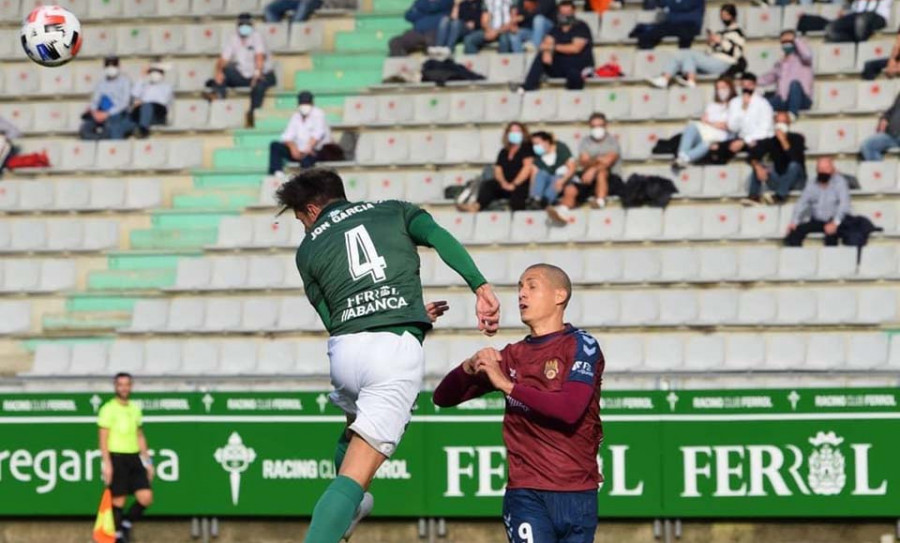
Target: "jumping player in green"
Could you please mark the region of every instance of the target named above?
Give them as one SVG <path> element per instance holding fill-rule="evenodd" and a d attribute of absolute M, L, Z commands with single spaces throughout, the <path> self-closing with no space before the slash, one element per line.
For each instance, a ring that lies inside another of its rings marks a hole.
<path fill-rule="evenodd" d="M 393 454 L 411 417 L 411 410 L 424 381 L 424 356 L 422 343 L 433 322 L 448 309 L 446 302 L 423 303 L 417 246 L 433 247 L 444 262 L 462 276 L 475 295 L 478 330 L 492 336 L 499 328 L 499 303 L 491 288 L 461 244 L 420 207 L 401 201 L 348 202 L 340 176 L 329 170 L 309 168 L 280 187 L 276 196 L 284 211 L 292 210 L 307 232 L 298 249 L 296 259 L 307 297 L 331 335 L 328 344 L 333 390 L 329 398 L 346 413 L 348 425 L 338 442 L 334 460 L 339 474 L 316 504 L 305 543 L 335 543 L 350 535 L 358 522 L 372 510 L 372 497 L 366 492 L 379 466 Z"/>

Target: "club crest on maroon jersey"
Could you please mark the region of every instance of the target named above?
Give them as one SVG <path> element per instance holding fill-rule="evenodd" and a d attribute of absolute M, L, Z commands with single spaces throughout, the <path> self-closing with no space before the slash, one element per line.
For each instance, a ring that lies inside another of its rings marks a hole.
<path fill-rule="evenodd" d="M 544 375 L 548 380 L 552 380 L 556 378 L 559 374 L 559 367 L 560 361 L 557 359 L 552 359 L 545 362 L 544 369 Z"/>

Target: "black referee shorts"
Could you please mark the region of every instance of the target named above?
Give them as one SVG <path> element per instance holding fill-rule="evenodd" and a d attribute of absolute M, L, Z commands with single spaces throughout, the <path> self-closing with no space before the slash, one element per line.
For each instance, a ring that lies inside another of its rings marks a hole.
<path fill-rule="evenodd" d="M 135 493 L 136 491 L 150 488 L 146 470 L 138 453 L 130 454 L 111 453 L 111 458 L 113 470 L 113 474 L 112 481 L 109 487 L 113 496 L 126 496 Z"/>

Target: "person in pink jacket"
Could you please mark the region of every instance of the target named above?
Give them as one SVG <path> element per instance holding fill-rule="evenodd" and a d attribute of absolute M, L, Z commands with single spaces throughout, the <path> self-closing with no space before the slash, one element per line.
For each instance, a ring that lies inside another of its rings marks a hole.
<path fill-rule="evenodd" d="M 775 111 L 787 111 L 794 120 L 801 110 L 807 110 L 811 108 L 813 99 L 813 54 L 809 45 L 797 36 L 794 30 L 786 30 L 781 33 L 780 41 L 784 55 L 769 72 L 763 74 L 759 77 L 758 84 L 763 87 L 775 84 L 776 90 L 765 94 L 770 103 Z"/>

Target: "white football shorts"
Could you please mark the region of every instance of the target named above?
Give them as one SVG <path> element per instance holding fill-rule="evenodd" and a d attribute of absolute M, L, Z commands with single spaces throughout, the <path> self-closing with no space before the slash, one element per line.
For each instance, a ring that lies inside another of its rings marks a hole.
<path fill-rule="evenodd" d="M 330 395 L 331 401 L 349 415 L 355 415 L 355 421 L 350 425 L 350 429 L 378 451 L 388 457 L 393 454 L 411 418 L 411 411 L 424 382 L 424 350 L 418 340 L 408 332 L 402 335 L 386 332 L 363 332 L 332 337 L 328 343 L 331 379 L 334 389 Z"/>

